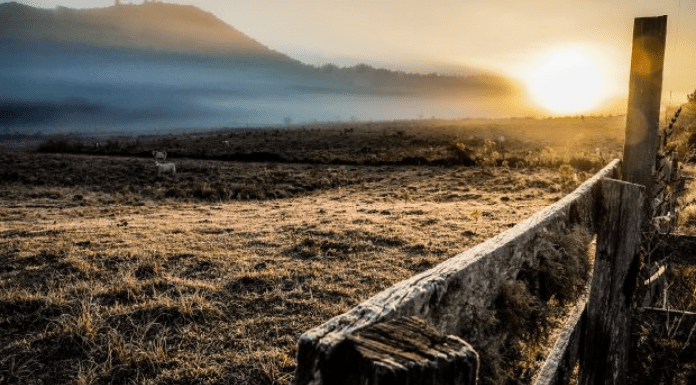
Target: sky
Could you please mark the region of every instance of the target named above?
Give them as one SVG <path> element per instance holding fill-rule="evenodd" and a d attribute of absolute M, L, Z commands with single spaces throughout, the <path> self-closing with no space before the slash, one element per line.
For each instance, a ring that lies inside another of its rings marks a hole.
<path fill-rule="evenodd" d="M 664 104 L 685 102 L 685 95 L 696 89 L 696 66 L 693 61 L 696 50 L 696 0 L 524 0 L 254 0 L 168 0 L 167 2 L 194 5 L 214 14 L 225 22 L 270 48 L 312 65 L 331 63 L 347 66 L 363 63 L 385 68 L 420 72 L 465 73 L 482 69 L 513 78 L 533 90 L 549 80 L 544 69 L 561 55 L 579 55 L 578 61 L 587 63 L 586 76 L 600 78 L 602 92 L 598 98 L 605 100 L 627 96 L 633 23 L 634 17 L 668 15 L 668 28 L 662 100 Z M 52 8 L 58 5 L 74 8 L 98 8 L 113 5 L 113 0 L 21 0 L 17 2 L 44 8 Z"/>

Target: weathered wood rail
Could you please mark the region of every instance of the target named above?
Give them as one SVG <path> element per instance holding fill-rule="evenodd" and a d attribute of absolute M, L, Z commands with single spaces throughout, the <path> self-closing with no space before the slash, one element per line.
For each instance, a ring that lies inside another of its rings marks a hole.
<path fill-rule="evenodd" d="M 535 385 L 567 384 L 576 364 L 580 364 L 578 383 L 583 384 L 623 384 L 626 372 L 631 299 L 638 275 L 641 230 L 650 227 L 669 232 L 676 216 L 673 193 L 678 165 L 675 157 L 659 148 L 658 123 L 666 24 L 666 16 L 654 18 L 637 18 L 634 27 L 634 41 L 624 159 L 613 161 L 570 194 L 507 231 L 452 258 L 429 270 L 394 285 L 348 311 L 305 333 L 299 338 L 295 382 L 299 385 L 368 384 L 477 384 L 478 354 L 461 337 L 466 333 L 470 336 L 479 316 L 491 308 L 505 283 L 516 280 L 524 266 L 534 265 L 538 260 L 535 243 L 542 232 L 561 233 L 576 224 L 597 235 L 597 250 L 591 282 L 580 296 L 548 357 L 536 377 Z M 668 217 L 655 227 L 654 216 Z"/>

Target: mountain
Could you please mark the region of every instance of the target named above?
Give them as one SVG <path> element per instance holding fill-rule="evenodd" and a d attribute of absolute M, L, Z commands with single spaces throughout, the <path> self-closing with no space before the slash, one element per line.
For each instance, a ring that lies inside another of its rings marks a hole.
<path fill-rule="evenodd" d="M 330 64 L 319 68 L 304 64 L 265 46 L 223 22 L 213 15 L 192 6 L 148 2 L 140 5 L 121 5 L 92 9 L 41 9 L 12 2 L 0 5 L 0 132 L 31 132 L 86 131 L 138 130 L 183 127 L 209 127 L 276 124 L 285 121 L 334 121 L 343 119 L 376 120 L 428 117 L 452 118 L 489 116 L 494 117 L 527 114 L 519 88 L 512 80 L 495 74 L 483 73 L 467 76 L 448 76 L 391 71 L 364 65 L 342 68 Z"/>
<path fill-rule="evenodd" d="M 73 9 L 62 7 L 51 9 L 41 9 L 11 2 L 0 4 L 0 40 L 23 42 L 28 44 L 38 41 L 52 41 L 62 43 L 81 44 L 101 48 L 137 49 L 147 52 L 187 54 L 229 59 L 237 57 L 252 58 L 284 62 L 297 62 L 287 56 L 272 50 L 223 22 L 212 14 L 192 6 L 150 2 L 138 5 L 116 5 L 106 8 L 84 9 Z"/>

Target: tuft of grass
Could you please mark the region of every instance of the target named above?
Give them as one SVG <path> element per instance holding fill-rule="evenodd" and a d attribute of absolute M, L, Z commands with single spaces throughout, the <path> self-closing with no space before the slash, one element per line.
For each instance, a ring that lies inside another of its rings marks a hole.
<path fill-rule="evenodd" d="M 527 252 L 535 256 L 533 264 L 522 269 L 515 280 L 502 283 L 498 289 L 498 293 L 491 309 L 478 309 L 476 318 L 469 330 L 465 330 L 462 337 L 473 345 L 479 354 L 481 364 L 479 377 L 482 384 L 518 384 L 529 383 L 545 359 L 549 343 L 550 331 L 557 327 L 571 303 L 575 301 L 588 283 L 589 273 L 591 237 L 586 229 L 578 226 L 556 233 L 546 232 L 539 235 Z"/>
<path fill-rule="evenodd" d="M 566 233 L 560 234 L 552 234 L 544 231 L 538 235 L 537 240 L 534 244 L 532 251 L 536 256 L 538 264 L 531 266 L 526 266 L 518 277 L 526 281 L 531 291 L 542 300 L 546 302 L 554 298 L 564 305 L 570 301 L 575 299 L 587 284 L 588 276 L 590 269 L 590 261 L 587 257 L 588 249 L 591 239 L 587 229 L 576 226 Z"/>
<path fill-rule="evenodd" d="M 679 216 L 679 220 L 678 224 L 682 227 L 691 227 L 696 226 L 696 205 L 690 205 L 685 207 L 680 211 Z"/>
<path fill-rule="evenodd" d="M 578 178 L 576 173 L 574 167 L 568 164 L 564 164 L 559 167 L 559 172 L 561 181 L 561 185 L 565 192 L 569 192 L 573 190 L 578 184 Z"/>

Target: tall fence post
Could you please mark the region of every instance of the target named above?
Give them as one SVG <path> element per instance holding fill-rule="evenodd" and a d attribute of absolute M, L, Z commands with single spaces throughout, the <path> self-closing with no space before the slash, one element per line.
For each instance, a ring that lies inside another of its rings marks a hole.
<path fill-rule="evenodd" d="M 653 177 L 659 140 L 659 119 L 667 20 L 665 16 L 636 18 L 634 24 L 629 93 L 623 161 L 623 180 L 645 186 L 644 219 L 646 223 L 650 220 L 650 209 L 654 193 L 653 188 Z"/>
<path fill-rule="evenodd" d="M 588 304 L 584 335 L 584 347 L 580 357 L 580 385 L 592 385 L 605 384 L 620 385 L 625 383 L 628 361 L 629 341 L 631 317 L 631 300 L 639 267 L 638 254 L 642 211 L 634 209 L 644 204 L 644 186 L 605 178 L 602 182 L 602 195 L 594 270 Z"/>

